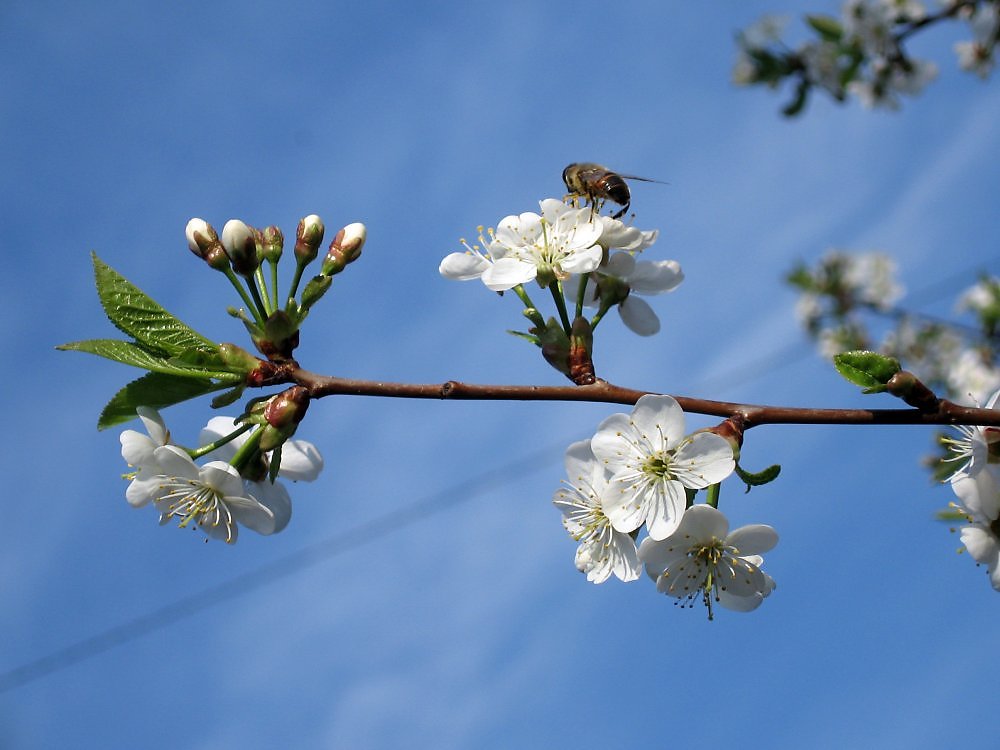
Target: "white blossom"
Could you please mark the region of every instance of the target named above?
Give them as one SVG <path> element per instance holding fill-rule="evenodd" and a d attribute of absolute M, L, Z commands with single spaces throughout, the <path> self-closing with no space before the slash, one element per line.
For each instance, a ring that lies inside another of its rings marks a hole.
<path fill-rule="evenodd" d="M 615 530 L 603 510 L 604 499 L 611 493 L 609 474 L 592 453 L 589 440 L 571 444 L 565 455 L 565 466 L 568 477 L 567 483 L 554 494 L 553 502 L 563 514 L 563 524 L 572 537 L 580 543 L 575 556 L 576 567 L 593 583 L 603 583 L 613 574 L 623 582 L 637 579 L 641 569 L 638 559 L 635 542 L 630 534 Z"/>
<path fill-rule="evenodd" d="M 627 533 L 635 530 L 645 523 L 648 534 L 655 539 L 664 539 L 676 530 L 687 503 L 685 488 L 700 489 L 722 481 L 734 470 L 735 464 L 732 447 L 725 439 L 711 432 L 700 432 L 686 436 L 684 414 L 676 400 L 666 395 L 645 395 L 638 400 L 631 414 L 614 414 L 603 421 L 591 441 L 592 452 L 612 474 L 610 496 L 604 498 L 603 509 L 615 529 Z"/>
<path fill-rule="evenodd" d="M 660 592 L 688 602 L 700 597 L 707 608 L 711 620 L 713 599 L 726 608 L 741 611 L 755 610 L 775 587 L 774 580 L 760 569 L 763 562 L 761 554 L 773 548 L 779 539 L 771 526 L 759 524 L 745 526 L 730 532 L 726 516 L 712 506 L 697 504 L 687 509 L 676 531 L 663 540 L 644 539 L 639 548 L 639 556 L 649 576 L 654 579 Z"/>
<path fill-rule="evenodd" d="M 161 471 L 151 498 L 161 515 L 161 524 L 177 518 L 182 529 L 192 523 L 212 538 L 231 543 L 237 541 L 238 523 L 262 534 L 270 534 L 275 532 L 275 515 L 269 508 L 245 490 L 243 479 L 233 466 L 221 461 L 212 461 L 199 467 L 184 450 L 174 445 L 165 445 L 154 450 L 154 458 Z"/>
<path fill-rule="evenodd" d="M 959 473 L 952 478 L 951 483 L 958 499 L 958 505 L 970 522 L 961 531 L 961 540 L 969 553 L 977 563 L 986 565 L 993 589 L 1000 590 L 1000 521 L 1000 468 L 990 465 L 973 474 Z"/>
<path fill-rule="evenodd" d="M 493 260 L 482 272 L 481 277 L 484 284 L 493 291 L 502 291 L 536 279 L 544 287 L 556 279 L 562 280 L 575 273 L 580 274 L 595 270 L 601 262 L 603 251 L 599 243 L 603 224 L 594 220 L 590 208 L 573 208 L 554 198 L 540 201 L 540 214 L 528 212 L 506 217 L 499 222 L 489 253 Z"/>

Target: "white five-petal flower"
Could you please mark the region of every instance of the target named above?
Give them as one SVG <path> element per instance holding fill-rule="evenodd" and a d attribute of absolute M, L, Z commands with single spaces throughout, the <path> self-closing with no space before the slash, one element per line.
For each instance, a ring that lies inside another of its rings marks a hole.
<path fill-rule="evenodd" d="M 603 501 L 611 492 L 609 484 L 610 476 L 601 463 L 595 459 L 590 447 L 590 441 L 581 441 L 571 445 L 565 455 L 565 465 L 568 477 L 567 483 L 554 494 L 553 502 L 563 513 L 563 524 L 572 537 L 580 543 L 575 556 L 576 567 L 593 583 L 603 583 L 613 574 L 623 582 L 637 579 L 641 569 L 637 555 L 635 542 L 629 534 L 615 530 L 603 510 Z"/>
<path fill-rule="evenodd" d="M 152 494 L 153 502 L 161 514 L 161 524 L 177 517 L 182 528 L 194 523 L 210 537 L 234 544 L 237 537 L 237 522 L 259 533 L 267 535 L 275 532 L 275 515 L 269 508 L 245 490 L 243 479 L 233 466 L 221 461 L 213 461 L 199 467 L 183 449 L 173 445 L 165 445 L 154 450 L 154 457 L 162 472 L 157 478 L 158 484 Z"/>
<path fill-rule="evenodd" d="M 638 400 L 631 414 L 614 414 L 603 421 L 591 441 L 593 453 L 611 473 L 611 494 L 604 500 L 603 509 L 616 530 L 628 533 L 645 524 L 650 537 L 657 540 L 664 539 L 676 530 L 687 505 L 685 488 L 701 489 L 722 481 L 735 469 L 732 445 L 716 434 L 705 431 L 686 436 L 684 414 L 676 400 L 666 395 L 645 395 Z"/>
<path fill-rule="evenodd" d="M 445 277 L 461 279 L 480 278 L 487 287 L 494 291 L 503 291 L 536 279 L 544 287 L 556 279 L 564 279 L 574 273 L 584 273 L 594 270 L 600 263 L 603 251 L 598 242 L 603 226 L 594 220 L 590 209 L 573 208 L 556 199 L 545 199 L 540 202 L 540 214 L 528 212 L 502 219 L 488 248 L 488 256 L 478 251 L 471 254 L 451 254 L 443 260 L 439 270 Z"/>
<path fill-rule="evenodd" d="M 646 537 L 639 548 L 639 556 L 660 592 L 690 602 L 699 595 L 708 609 L 709 619 L 713 618 L 712 599 L 727 608 L 742 612 L 756 609 L 775 587 L 774 580 L 760 569 L 763 561 L 761 554 L 773 548 L 779 539 L 771 526 L 759 524 L 745 526 L 730 532 L 727 517 L 714 507 L 699 503 L 687 509 L 676 531 L 665 539 L 658 541 Z"/>

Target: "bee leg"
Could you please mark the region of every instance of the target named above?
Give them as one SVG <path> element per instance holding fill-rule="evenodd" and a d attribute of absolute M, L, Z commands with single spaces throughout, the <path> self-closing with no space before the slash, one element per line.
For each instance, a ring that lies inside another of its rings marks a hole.
<path fill-rule="evenodd" d="M 618 219 L 624 215 L 628 211 L 630 206 L 630 201 L 622 205 L 624 206 L 619 211 L 612 215 L 612 219 Z"/>

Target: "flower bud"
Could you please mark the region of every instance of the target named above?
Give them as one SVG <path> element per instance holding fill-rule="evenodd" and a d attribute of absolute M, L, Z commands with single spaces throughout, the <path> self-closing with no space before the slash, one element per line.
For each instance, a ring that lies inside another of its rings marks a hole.
<path fill-rule="evenodd" d="M 208 266 L 216 270 L 223 271 L 229 268 L 230 261 L 214 229 L 204 220 L 195 218 L 189 221 L 185 231 L 189 246 L 193 253 L 202 258 Z"/>
<path fill-rule="evenodd" d="M 284 237 L 279 227 L 273 225 L 266 227 L 263 231 L 263 254 L 266 259 L 272 263 L 276 263 L 279 261 L 283 251 Z"/>
<path fill-rule="evenodd" d="M 322 242 L 325 229 L 322 220 L 314 214 L 301 219 L 297 228 L 294 251 L 297 262 L 300 266 L 304 266 L 313 261 L 318 255 L 319 247 Z"/>
<path fill-rule="evenodd" d="M 241 276 L 248 277 L 253 274 L 259 264 L 254 230 L 243 222 L 232 218 L 225 224 L 221 238 L 222 244 L 235 272 Z"/>
<path fill-rule="evenodd" d="M 310 398 L 307 389 L 301 386 L 294 386 L 268 400 L 263 412 L 266 423 L 259 450 L 266 452 L 282 444 L 293 435 L 298 425 L 304 417 L 308 407 Z"/>
<path fill-rule="evenodd" d="M 366 226 L 362 223 L 356 222 L 346 226 L 340 230 L 330 244 L 327 255 L 322 265 L 321 274 L 331 276 L 341 272 L 350 263 L 359 257 L 366 239 Z"/>
<path fill-rule="evenodd" d="M 208 249 L 214 245 L 218 244 L 219 240 L 214 228 L 204 220 L 199 218 L 192 218 L 187 224 L 185 230 L 185 234 L 190 251 L 201 258 L 204 258 Z"/>

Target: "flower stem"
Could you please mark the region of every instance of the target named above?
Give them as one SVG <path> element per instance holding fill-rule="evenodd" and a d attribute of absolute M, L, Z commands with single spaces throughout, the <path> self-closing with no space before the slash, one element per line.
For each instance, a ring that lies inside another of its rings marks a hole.
<path fill-rule="evenodd" d="M 277 261 L 269 260 L 269 262 L 271 273 L 272 308 L 274 310 L 278 310 L 279 306 L 278 299 L 278 265 Z"/>
<path fill-rule="evenodd" d="M 586 273 L 581 276 L 576 300 L 575 313 L 575 318 L 581 317 L 582 315 L 587 285 L 591 273 Z"/>
<path fill-rule="evenodd" d="M 234 272 L 228 267 L 222 270 L 227 278 L 239 294 L 245 305 L 253 314 L 254 319 L 257 324 L 262 327 L 264 323 L 264 319 L 262 316 L 263 310 L 257 306 L 255 302 L 246 291 Z"/>
<path fill-rule="evenodd" d="M 230 464 L 242 474 L 242 470 L 256 457 L 259 452 L 259 446 L 263 433 L 263 428 L 258 428 L 237 451 L 235 456 L 230 460 Z"/>
<path fill-rule="evenodd" d="M 268 290 L 263 271 L 262 266 L 258 265 L 255 274 L 256 284 L 262 292 L 262 299 L 265 316 L 269 316 L 275 309 L 271 303 L 271 296 Z"/>
<path fill-rule="evenodd" d="M 262 320 L 266 320 L 269 316 L 268 309 L 261 297 L 255 277 L 249 275 L 246 279 L 246 284 L 257 308 L 260 313 Z"/>
<path fill-rule="evenodd" d="M 245 424 L 240 426 L 231 433 L 223 437 L 218 440 L 188 452 L 192 459 L 197 459 L 209 453 L 230 442 L 234 439 L 252 428 L 253 424 Z"/>
<path fill-rule="evenodd" d="M 557 280 L 554 284 L 550 284 L 549 287 L 560 316 L 561 321 L 567 336 L 571 336 L 571 326 L 567 311 L 563 289 L 561 282 Z"/>
<path fill-rule="evenodd" d="M 706 491 L 706 504 L 714 508 L 718 509 L 718 505 L 721 488 L 721 483 L 716 483 L 708 487 Z"/>

